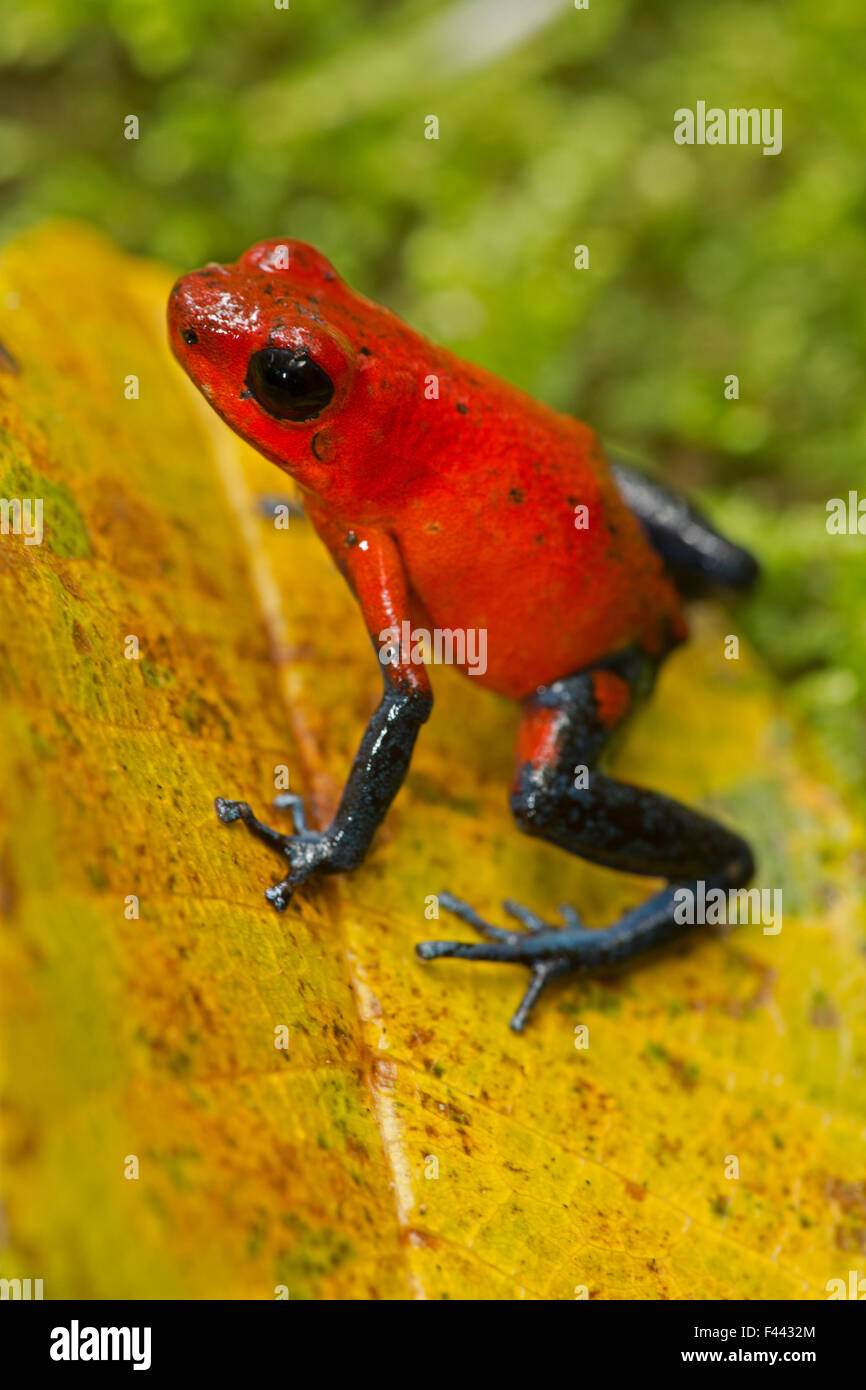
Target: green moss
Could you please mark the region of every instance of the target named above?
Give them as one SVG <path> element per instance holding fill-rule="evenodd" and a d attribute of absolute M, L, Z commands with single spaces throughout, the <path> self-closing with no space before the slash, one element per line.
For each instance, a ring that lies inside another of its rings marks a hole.
<path fill-rule="evenodd" d="M 86 870 L 88 878 L 91 884 L 96 891 L 100 891 L 107 887 L 108 881 L 106 876 L 99 866 L 95 865 L 87 865 Z"/>
<path fill-rule="evenodd" d="M 190 734 L 198 734 L 201 729 L 203 701 L 193 692 L 188 696 L 180 710 L 180 716 Z"/>
<path fill-rule="evenodd" d="M 0 474 L 0 495 L 9 498 L 41 500 L 43 505 L 43 542 L 53 553 L 65 558 L 84 558 L 91 554 L 90 540 L 85 523 L 72 492 L 65 484 L 51 480 L 24 463 L 15 460 Z"/>
<path fill-rule="evenodd" d="M 54 759 L 58 756 L 55 748 L 48 738 L 39 729 L 31 729 L 31 745 L 37 757 L 47 759 Z"/>
<path fill-rule="evenodd" d="M 355 1254 L 352 1242 L 327 1228 L 312 1228 L 291 1212 L 283 1215 L 283 1224 L 297 1237 L 292 1249 L 278 1256 L 275 1268 L 275 1283 L 287 1285 L 291 1299 L 303 1299 L 316 1297 L 320 1280 L 336 1270 Z"/>
<path fill-rule="evenodd" d="M 174 677 L 170 670 L 151 662 L 146 658 L 142 658 L 139 663 L 142 676 L 147 685 L 155 690 L 174 683 Z"/>

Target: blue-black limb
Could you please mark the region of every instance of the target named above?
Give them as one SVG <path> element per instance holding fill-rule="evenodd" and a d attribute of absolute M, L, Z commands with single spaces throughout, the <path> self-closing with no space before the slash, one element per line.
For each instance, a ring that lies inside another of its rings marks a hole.
<path fill-rule="evenodd" d="M 631 652 L 539 690 L 525 702 L 511 797 L 512 810 L 519 828 L 588 860 L 627 872 L 665 878 L 670 884 L 602 930 L 586 928 L 572 907 L 559 908 L 566 926 L 558 928 L 509 900 L 505 909 L 522 923 L 525 932 L 491 926 L 463 901 L 446 893 L 439 895 L 440 906 L 460 917 L 487 939 L 482 942 L 429 941 L 415 948 L 424 960 L 443 956 L 521 964 L 531 969 L 530 985 L 510 1025 L 519 1032 L 547 982 L 569 972 L 595 972 L 618 966 L 688 933 L 692 926 L 676 920 L 676 890 L 704 881 L 707 888 L 742 888 L 754 874 L 752 853 L 743 839 L 714 820 L 668 797 L 609 777 L 597 769 L 602 752 L 631 710 L 635 694 L 651 684 L 655 668 L 641 653 Z"/>
<path fill-rule="evenodd" d="M 386 680 L 384 695 L 365 730 L 334 819 L 325 832 L 308 829 L 302 799 L 290 793 L 276 797 L 275 806 L 291 811 L 295 833 L 287 835 L 260 822 L 246 802 L 216 798 L 215 807 L 219 819 L 226 823 L 241 820 L 255 837 L 288 859 L 291 867 L 285 878 L 266 890 L 265 896 L 279 912 L 287 908 L 295 888 L 314 872 L 337 873 L 355 869 L 362 861 L 376 831 L 404 780 L 420 726 L 429 715 L 432 698 L 412 688 L 400 690 Z"/>
<path fill-rule="evenodd" d="M 678 587 L 687 594 L 698 594 L 708 589 L 719 588 L 743 591 L 749 589 L 758 577 L 759 568 L 754 556 L 719 533 L 694 505 L 678 494 L 639 471 L 619 462 L 612 462 L 611 470 L 626 504 L 639 520 L 653 547 L 661 557 Z"/>

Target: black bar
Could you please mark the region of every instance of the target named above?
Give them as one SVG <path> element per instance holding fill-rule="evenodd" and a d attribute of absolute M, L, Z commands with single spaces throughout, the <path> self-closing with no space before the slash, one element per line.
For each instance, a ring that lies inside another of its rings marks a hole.
<path fill-rule="evenodd" d="M 5 1368 L 14 1367 L 23 1386 L 30 1370 L 61 1377 L 137 1374 L 163 1378 L 214 1372 L 223 1382 L 234 1374 L 258 1378 L 272 1366 L 310 1383 L 317 1372 L 333 1380 L 342 1357 L 355 1374 L 364 1367 L 364 1380 L 379 1373 L 403 1382 L 441 1358 L 444 1374 L 454 1353 L 464 1371 L 468 1360 L 482 1359 L 489 1384 L 497 1353 L 512 1358 L 539 1346 L 538 1332 L 560 1334 L 557 1353 L 548 1346 L 549 1365 L 570 1363 L 575 1381 L 585 1382 L 587 1371 L 665 1376 L 676 1366 L 701 1375 L 704 1367 L 782 1369 L 804 1367 L 821 1376 L 859 1364 L 866 1325 L 863 1312 L 840 1305 L 853 1300 L 845 1298 L 797 1302 L 574 1302 L 543 1310 L 538 1304 L 522 1303 L 517 1313 L 501 1303 L 453 1303 L 402 1311 L 395 1320 L 392 1306 L 366 1303 L 112 1301 L 0 1301 L 0 1350 Z M 88 1359 L 92 1349 L 107 1359 Z M 544 1365 L 536 1367 L 537 1376 L 544 1379 Z"/>

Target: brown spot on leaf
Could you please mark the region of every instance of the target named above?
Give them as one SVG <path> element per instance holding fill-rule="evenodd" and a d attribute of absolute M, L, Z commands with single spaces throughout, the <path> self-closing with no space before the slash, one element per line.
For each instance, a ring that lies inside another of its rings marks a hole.
<path fill-rule="evenodd" d="M 92 655 L 92 645 L 83 627 L 76 620 L 73 625 L 72 634 L 74 644 L 77 651 L 82 655 Z"/>
<path fill-rule="evenodd" d="M 21 370 L 17 361 L 0 340 L 0 369 L 9 373 L 17 375 Z"/>

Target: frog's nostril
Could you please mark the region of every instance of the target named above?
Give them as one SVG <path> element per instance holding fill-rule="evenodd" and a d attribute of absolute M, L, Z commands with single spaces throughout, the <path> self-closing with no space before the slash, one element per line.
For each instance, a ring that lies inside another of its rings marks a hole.
<path fill-rule="evenodd" d="M 198 341 L 198 335 L 194 328 L 187 328 L 182 330 L 181 336 L 187 345 L 195 345 Z"/>

